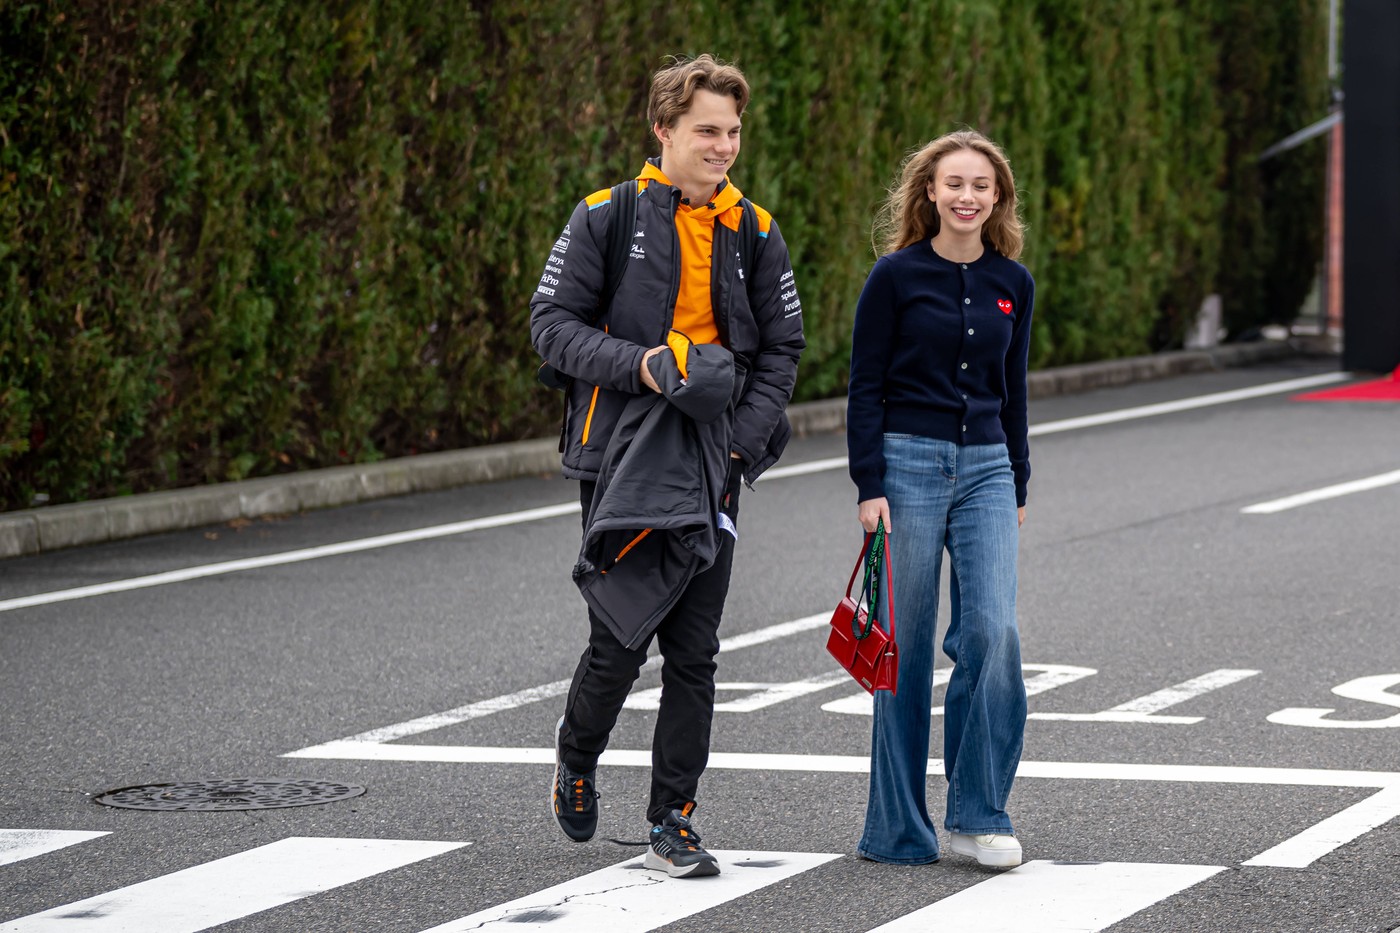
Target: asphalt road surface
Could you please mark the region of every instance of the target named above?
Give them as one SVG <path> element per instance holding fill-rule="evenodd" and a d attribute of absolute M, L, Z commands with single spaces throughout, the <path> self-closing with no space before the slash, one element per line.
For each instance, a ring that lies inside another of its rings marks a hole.
<path fill-rule="evenodd" d="M 608 841 L 641 839 L 657 669 L 645 669 L 600 770 L 602 821 L 595 842 L 569 843 L 546 814 L 553 727 L 586 633 L 581 601 L 568 576 L 579 544 L 575 485 L 543 476 L 0 562 L 0 931 L 289 933 L 483 930 L 644 931 L 1211 931 L 1379 933 L 1400 928 L 1400 571 L 1400 405 L 1292 401 L 1307 377 L 1328 376 L 1328 362 L 1303 361 L 1189 377 L 1032 403 L 1034 475 L 1020 553 L 1020 623 L 1032 719 L 1011 806 L 1028 864 L 1000 873 L 947 853 L 938 865 L 899 868 L 855 859 L 866 790 L 870 705 L 824 654 L 824 626 L 860 543 L 840 434 L 795 440 L 777 471 L 741 496 L 738 555 L 724 626 L 712 761 L 701 786 L 696 825 L 725 868 L 719 877 L 676 881 L 637 868 L 642 850 Z M 313 781 L 368 788 L 363 795 L 310 806 L 219 812 L 146 811 L 98 806 L 93 797 L 118 787 L 234 779 Z M 931 810 L 941 814 L 945 784 L 935 760 L 928 783 Z"/>

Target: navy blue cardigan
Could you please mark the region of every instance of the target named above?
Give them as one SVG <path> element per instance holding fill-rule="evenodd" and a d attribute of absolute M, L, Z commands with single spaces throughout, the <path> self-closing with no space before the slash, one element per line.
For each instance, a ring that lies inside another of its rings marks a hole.
<path fill-rule="evenodd" d="M 980 259 L 964 264 L 939 257 L 927 240 L 879 258 L 869 275 L 857 305 L 852 343 L 847 416 L 849 468 L 861 501 L 884 496 L 883 433 L 906 433 L 964 444 L 1006 443 L 1013 469 L 1017 506 L 1025 505 L 1030 471 L 1027 426 L 1027 364 L 1035 282 L 1025 267 L 987 247 Z"/>

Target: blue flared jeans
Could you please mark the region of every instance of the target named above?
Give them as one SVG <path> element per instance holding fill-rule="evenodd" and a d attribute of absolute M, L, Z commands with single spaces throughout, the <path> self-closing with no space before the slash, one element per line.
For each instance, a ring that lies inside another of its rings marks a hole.
<path fill-rule="evenodd" d="M 923 436 L 884 434 L 885 490 L 889 503 L 896 631 L 900 655 L 896 696 L 880 690 L 875 697 L 869 798 L 859 855 L 877 861 L 914 864 L 937 861 L 940 847 L 926 804 L 936 626 L 942 560 L 945 549 L 950 558 L 950 621 L 942 649 L 954 664 L 944 703 L 944 765 L 948 788 L 944 828 L 964 835 L 1014 832 L 1005 808 L 1022 751 L 1026 709 L 1016 617 L 1017 510 L 1012 472 L 1005 445 L 960 445 Z"/>

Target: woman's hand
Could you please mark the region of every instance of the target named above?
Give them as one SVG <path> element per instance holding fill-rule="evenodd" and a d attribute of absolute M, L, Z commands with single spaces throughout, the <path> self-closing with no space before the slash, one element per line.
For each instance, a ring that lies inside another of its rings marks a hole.
<path fill-rule="evenodd" d="M 879 521 L 883 520 L 886 532 L 891 531 L 890 512 L 887 498 L 881 497 L 859 502 L 859 520 L 865 531 L 873 533 L 876 529 Z"/>
<path fill-rule="evenodd" d="M 1026 517 L 1026 507 L 1022 506 L 1017 508 L 1018 524 L 1018 528 L 1023 525 Z"/>

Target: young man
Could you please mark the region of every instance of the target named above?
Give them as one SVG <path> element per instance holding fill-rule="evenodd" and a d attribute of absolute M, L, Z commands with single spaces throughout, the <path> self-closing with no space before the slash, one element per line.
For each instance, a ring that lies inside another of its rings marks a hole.
<path fill-rule="evenodd" d="M 751 483 L 779 457 L 791 433 L 785 414 L 803 347 L 801 309 L 786 246 L 770 214 L 745 199 L 726 175 L 739 154 L 741 119 L 751 94 L 740 70 L 703 55 L 666 66 L 654 75 L 647 116 L 662 152 L 645 163 L 635 185 L 602 190 L 580 201 L 552 251 L 531 305 L 532 344 L 565 384 L 567 399 L 561 446 L 564 475 L 580 480 L 586 544 L 574 575 L 589 604 L 590 633 L 557 728 L 552 810 L 566 836 L 581 843 L 593 837 L 597 822 L 595 767 L 654 636 L 664 659 L 661 700 L 654 730 L 647 867 L 685 878 L 720 872 L 690 821 L 698 784 L 708 758 L 720 624 L 737 536 L 737 507 L 741 478 Z M 704 528 L 678 529 L 653 497 L 669 495 L 705 504 Z M 668 419 L 687 418 L 706 380 L 721 402 L 718 418 L 708 413 L 656 441 Z M 634 208 L 625 263 L 609 262 L 613 213 Z M 630 510 L 640 516 L 621 540 L 617 515 Z M 628 445 L 651 444 L 643 456 L 624 458 Z M 608 603 L 609 587 L 627 597 Z"/>

